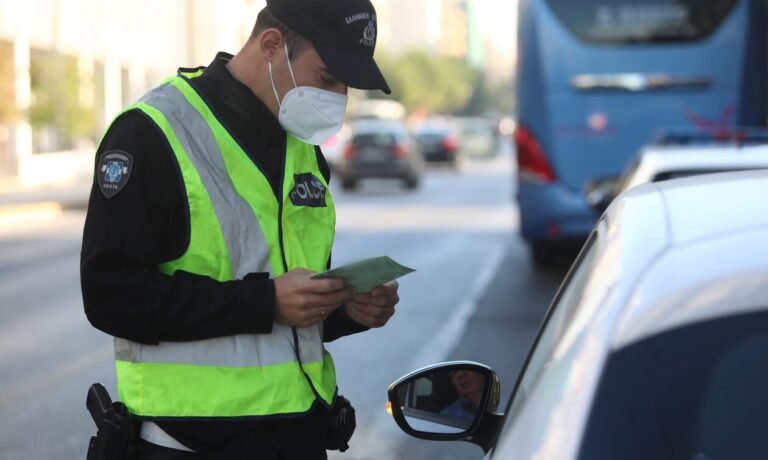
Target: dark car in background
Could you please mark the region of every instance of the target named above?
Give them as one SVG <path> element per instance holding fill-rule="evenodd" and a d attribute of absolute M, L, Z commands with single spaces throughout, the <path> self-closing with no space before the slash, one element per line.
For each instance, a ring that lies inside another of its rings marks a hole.
<path fill-rule="evenodd" d="M 413 189 L 418 186 L 422 162 L 422 157 L 417 145 L 408 133 L 405 125 L 402 121 L 374 119 L 358 120 L 350 125 L 350 135 L 349 140 L 343 151 L 343 155 L 338 172 L 341 177 L 342 187 L 346 190 L 354 189 L 361 179 L 374 178 L 393 178 L 402 180 L 406 188 Z"/>
<path fill-rule="evenodd" d="M 458 166 L 460 144 L 458 136 L 456 132 L 450 124 L 446 123 L 442 123 L 426 122 L 415 129 L 413 133 L 423 153 L 425 162 L 442 163 L 454 168 Z"/>

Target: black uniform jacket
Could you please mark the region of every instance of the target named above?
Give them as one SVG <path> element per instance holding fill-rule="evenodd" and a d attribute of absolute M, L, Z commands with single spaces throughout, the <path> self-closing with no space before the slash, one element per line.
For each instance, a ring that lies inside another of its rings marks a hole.
<path fill-rule="evenodd" d="M 81 253 L 81 284 L 86 315 L 93 326 L 111 335 L 147 344 L 155 344 L 161 341 L 190 341 L 244 333 L 269 333 L 272 329 L 275 305 L 273 280 L 265 273 L 253 273 L 240 280 L 224 282 L 182 271 L 169 276 L 158 271 L 158 265 L 179 258 L 189 244 L 189 213 L 180 172 L 172 150 L 156 125 L 140 111 L 130 110 L 119 116 L 107 132 L 98 149 L 96 161 L 98 179 L 102 157 L 115 151 L 126 152 L 132 157 L 130 171 L 121 177 L 122 188 L 108 199 L 97 179 L 91 191 Z M 278 193 L 287 135 L 270 111 L 247 87 L 232 76 L 226 67 L 231 55 L 220 52 L 200 77 L 190 80 L 193 86 L 252 159 L 268 177 L 274 193 Z M 205 422 L 163 422 L 161 426 L 187 445 L 217 444 L 262 427 L 263 422 L 228 422 L 224 424 Z M 367 329 L 346 317 L 340 308 L 324 321 L 324 340 L 328 341 Z M 329 179 L 330 171 L 318 147 L 318 162 L 325 177 Z"/>

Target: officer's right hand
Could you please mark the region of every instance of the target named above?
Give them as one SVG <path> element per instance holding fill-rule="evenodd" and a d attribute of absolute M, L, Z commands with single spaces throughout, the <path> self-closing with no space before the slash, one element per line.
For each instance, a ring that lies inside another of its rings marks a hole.
<path fill-rule="evenodd" d="M 276 304 L 275 321 L 280 324 L 303 327 L 311 325 L 324 320 L 331 312 L 352 298 L 354 291 L 346 287 L 343 279 L 311 279 L 310 276 L 315 273 L 304 269 L 294 269 L 274 279 Z"/>

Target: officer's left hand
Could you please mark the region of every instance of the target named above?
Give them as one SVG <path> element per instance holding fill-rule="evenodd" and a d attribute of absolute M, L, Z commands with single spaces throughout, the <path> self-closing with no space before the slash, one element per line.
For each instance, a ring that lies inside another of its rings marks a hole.
<path fill-rule="evenodd" d="M 395 312 L 395 306 L 399 301 L 397 281 L 393 281 L 377 287 L 372 292 L 364 294 L 356 294 L 353 299 L 347 302 L 345 306 L 345 311 L 348 317 L 360 324 L 372 328 L 377 328 L 385 325 Z"/>

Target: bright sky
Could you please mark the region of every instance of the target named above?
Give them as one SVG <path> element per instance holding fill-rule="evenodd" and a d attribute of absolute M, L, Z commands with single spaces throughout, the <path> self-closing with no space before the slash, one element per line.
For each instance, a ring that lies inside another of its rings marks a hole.
<path fill-rule="evenodd" d="M 519 1 L 515 0 L 473 0 L 478 14 L 478 19 L 489 39 L 496 44 L 499 49 L 505 53 L 511 53 L 514 51 L 516 36 L 517 6 Z"/>

